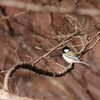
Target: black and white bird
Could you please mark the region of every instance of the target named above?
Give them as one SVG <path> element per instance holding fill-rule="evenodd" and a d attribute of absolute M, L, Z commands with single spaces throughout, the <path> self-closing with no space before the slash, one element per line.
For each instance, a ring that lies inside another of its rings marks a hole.
<path fill-rule="evenodd" d="M 66 46 L 62 48 L 63 55 L 62 53 L 62 55 L 65 60 L 66 61 L 71 64 L 74 63 L 79 63 L 83 64 L 87 66 L 91 66 L 90 65 L 82 61 L 78 58 L 77 54 L 74 54 L 69 47 Z"/>

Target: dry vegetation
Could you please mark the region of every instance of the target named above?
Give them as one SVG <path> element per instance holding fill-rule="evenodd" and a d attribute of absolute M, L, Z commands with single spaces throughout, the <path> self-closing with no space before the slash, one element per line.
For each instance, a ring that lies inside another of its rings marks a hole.
<path fill-rule="evenodd" d="M 11 1 L 11 0 L 5 1 L 7 0 L 2 0 L 0 3 L 0 87 L 1 85 L 0 94 L 0 100 L 59 100 L 100 100 L 100 52 L 99 54 L 100 46 L 100 0 L 15 0 Z M 69 46 L 73 52 L 79 54 L 79 58 L 88 63 L 92 66 L 88 68 L 83 65 L 79 64 L 73 64 L 68 65 L 62 58 L 61 53 L 62 55 L 61 48 L 66 45 Z"/>

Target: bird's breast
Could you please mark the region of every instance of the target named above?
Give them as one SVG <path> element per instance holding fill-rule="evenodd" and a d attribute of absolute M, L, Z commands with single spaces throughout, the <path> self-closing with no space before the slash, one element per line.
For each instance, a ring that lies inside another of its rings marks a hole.
<path fill-rule="evenodd" d="M 74 60 L 68 57 L 64 54 L 62 55 L 66 62 L 67 61 L 69 63 L 74 63 Z"/>

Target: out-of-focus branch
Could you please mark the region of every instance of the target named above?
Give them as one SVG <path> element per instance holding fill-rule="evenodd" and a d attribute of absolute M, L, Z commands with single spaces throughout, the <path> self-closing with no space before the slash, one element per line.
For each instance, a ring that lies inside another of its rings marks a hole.
<path fill-rule="evenodd" d="M 13 15 L 5 16 L 0 16 L 0 20 L 8 19 L 12 17 L 15 17 L 20 16 L 30 11 L 31 10 L 26 10 L 28 11 L 23 11 L 19 13 Z"/>
<path fill-rule="evenodd" d="M 16 7 L 22 9 L 31 10 L 35 12 L 47 12 L 45 11 L 49 12 L 53 12 L 64 13 L 75 13 L 84 15 L 88 15 L 95 16 L 100 15 L 100 10 L 99 9 L 89 8 L 77 8 L 79 9 L 75 8 L 77 9 L 70 7 L 65 7 L 67 8 L 62 7 L 48 6 L 43 6 L 35 4 L 21 2 L 13 1 L 7 1 L 1 0 L 0 3 L 0 5 L 7 6 Z"/>
<path fill-rule="evenodd" d="M 0 71 L 0 75 L 2 73 L 5 73 L 9 70 L 2 70 L 4 71 Z"/>
<path fill-rule="evenodd" d="M 9 93 L 9 92 L 2 89 L 0 89 L 0 100 L 37 100 L 35 99 L 32 98 L 32 99 L 24 97 L 22 97 Z"/>

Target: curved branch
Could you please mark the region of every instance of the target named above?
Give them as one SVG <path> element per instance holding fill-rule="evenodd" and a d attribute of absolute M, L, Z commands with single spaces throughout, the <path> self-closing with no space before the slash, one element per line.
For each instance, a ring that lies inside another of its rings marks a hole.
<path fill-rule="evenodd" d="M 71 71 L 74 67 L 74 64 L 70 64 L 69 66 L 64 69 L 65 70 L 59 73 L 53 72 L 49 72 L 47 69 L 46 71 L 42 69 L 37 68 L 35 65 L 35 64 L 45 57 L 47 56 L 52 52 L 65 43 L 66 43 L 67 40 L 80 33 L 79 31 L 78 33 L 76 33 L 72 35 L 64 40 L 58 45 L 50 51 L 44 55 L 40 57 L 40 58 L 36 60 L 33 66 L 31 64 L 25 63 L 18 64 L 12 67 L 7 73 L 4 80 L 4 84 L 3 89 L 7 91 L 9 91 L 8 84 L 10 78 L 13 74 L 15 72 L 19 69 L 22 68 L 30 70 L 35 72 L 36 73 L 49 76 L 52 77 L 61 77 L 65 75 Z M 94 48 L 95 45 L 99 42 L 100 38 L 97 39 L 97 40 L 89 49 L 85 50 L 85 49 L 79 54 L 79 58 L 85 54 L 85 53 L 89 51 L 93 48 Z M 87 43 L 91 43 L 93 40 L 97 35 L 96 35 Z M 98 33 L 99 35 L 99 32 Z"/>
<path fill-rule="evenodd" d="M 41 75 L 46 75 L 52 77 L 61 77 L 68 73 L 74 68 L 74 64 L 70 64 L 67 68 L 66 66 L 66 69 L 63 69 L 65 70 L 59 73 L 53 72 L 49 72 L 47 69 L 46 71 L 42 69 L 37 68 L 36 66 L 32 66 L 31 64 L 25 63 L 20 63 L 22 64 L 18 64 L 12 67 L 7 73 L 4 80 L 4 84 L 3 88 L 4 90 L 9 91 L 8 83 L 10 78 L 13 74 L 15 72 L 19 69 L 21 68 L 26 69 L 27 69 L 36 73 L 40 75 L 43 74 Z"/>

